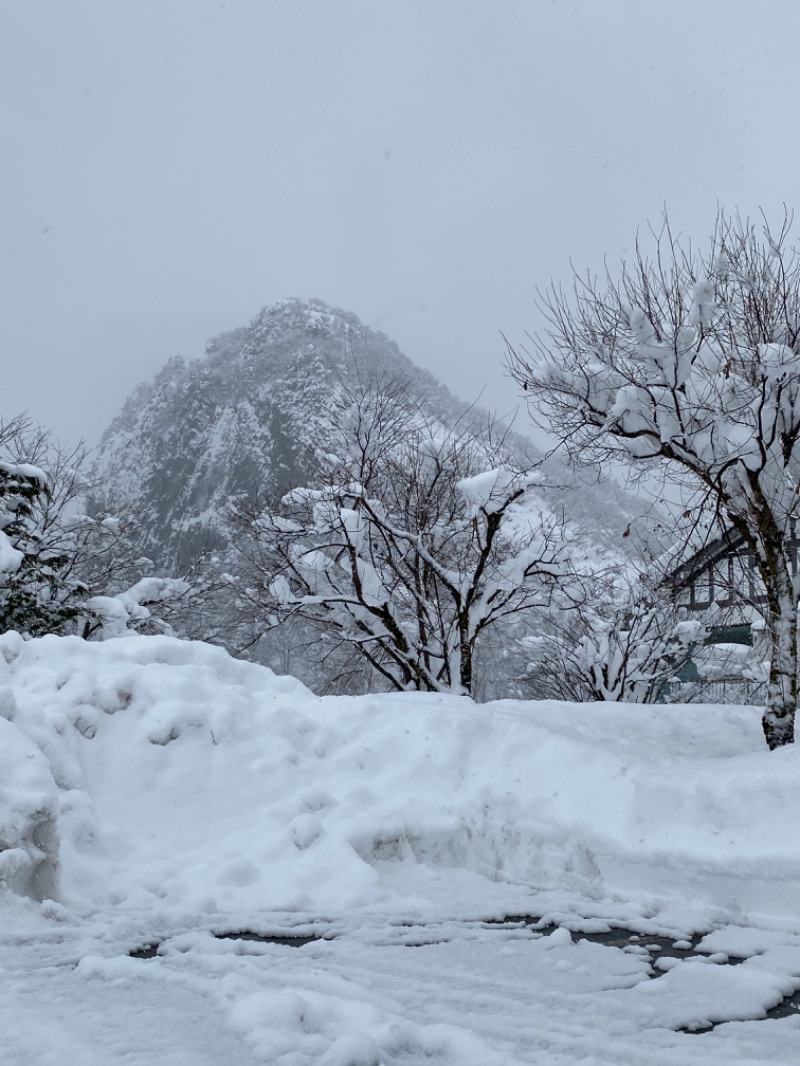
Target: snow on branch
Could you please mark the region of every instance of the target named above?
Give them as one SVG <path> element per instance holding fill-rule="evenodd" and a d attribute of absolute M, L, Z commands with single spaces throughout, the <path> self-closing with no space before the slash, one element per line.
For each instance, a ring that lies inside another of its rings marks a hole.
<path fill-rule="evenodd" d="M 482 633 L 501 620 L 549 602 L 569 564 L 568 540 L 558 519 L 543 509 L 533 490 L 544 481 L 538 469 L 519 468 L 491 433 L 436 423 L 399 391 L 367 388 L 337 422 L 338 442 L 318 450 L 318 481 L 285 493 L 277 505 L 240 515 L 240 546 L 252 577 L 248 582 L 250 609 L 279 619 L 299 616 L 354 647 L 392 687 L 471 693 L 474 685 L 476 647 Z"/>

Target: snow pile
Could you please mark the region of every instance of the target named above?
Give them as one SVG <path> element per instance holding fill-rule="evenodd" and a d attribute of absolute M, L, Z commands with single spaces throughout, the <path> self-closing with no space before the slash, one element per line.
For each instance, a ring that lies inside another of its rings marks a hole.
<path fill-rule="evenodd" d="M 182 579 L 155 577 L 147 577 L 141 579 L 128 589 L 113 596 L 100 595 L 89 598 L 85 605 L 99 621 L 100 625 L 97 637 L 101 639 L 125 635 L 128 630 L 143 626 L 152 620 L 158 628 L 159 624 L 153 617 L 150 607 L 169 603 L 171 599 L 189 598 L 192 593 L 191 585 Z M 161 623 L 159 628 L 168 630 L 169 626 Z"/>
<path fill-rule="evenodd" d="M 767 754 L 754 708 L 496 702 L 479 706 L 462 697 L 410 694 L 317 698 L 295 680 L 231 658 L 221 649 L 166 637 L 129 637 L 95 645 L 70 637 L 26 641 L 8 633 L 0 639 L 0 681 L 16 694 L 10 741 L 4 745 L 3 846 L 35 846 L 52 818 L 55 785 L 60 796 L 61 900 L 77 910 L 117 905 L 251 913 L 274 909 L 332 915 L 356 907 L 389 907 L 396 894 L 386 870 L 463 869 L 521 890 L 570 890 L 595 899 L 631 892 L 723 910 L 800 917 L 800 856 L 796 842 L 800 792 L 797 749 Z"/>
<path fill-rule="evenodd" d="M 479 706 L 462 697 L 414 694 L 318 699 L 300 684 L 201 644 L 134 635 L 97 644 L 52 636 L 29 642 L 8 633 L 0 638 L 0 877 L 13 891 L 0 892 L 0 1013 L 4 1064 L 85 1064 L 333 1066 L 474 1066 L 590 1062 L 619 1066 L 796 1062 L 798 1016 L 755 1022 L 800 986 L 800 850 L 796 845 L 800 776 L 795 748 L 767 753 L 754 708 L 500 703 Z M 312 938 L 302 947 L 235 936 L 241 930 Z M 490 922 L 510 914 L 542 915 L 541 930 L 518 921 Z M 653 937 L 676 941 L 674 951 L 654 957 Z M 612 936 L 602 943 L 582 939 L 578 930 Z"/>
<path fill-rule="evenodd" d="M 47 761 L 38 747 L 12 723 L 16 708 L 12 691 L 1 686 L 0 691 L 0 880 L 17 892 L 43 899 L 52 897 L 56 890 L 56 876 L 58 857 L 56 826 L 58 807 L 58 794 Z"/>

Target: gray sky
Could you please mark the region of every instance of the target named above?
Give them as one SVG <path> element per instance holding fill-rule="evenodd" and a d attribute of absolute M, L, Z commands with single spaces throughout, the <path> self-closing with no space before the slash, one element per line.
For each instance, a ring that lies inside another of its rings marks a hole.
<path fill-rule="evenodd" d="M 800 4 L 793 0 L 175 0 L 0 0 L 0 238 L 2 242 L 0 416 L 26 411 L 67 441 L 95 442 L 135 383 L 149 378 L 172 354 L 199 355 L 210 335 L 247 323 L 262 306 L 288 296 L 317 296 L 382 329 L 461 397 L 507 411 L 518 401 L 503 372 L 501 329 L 516 341 L 536 325 L 533 289 L 578 267 L 597 267 L 629 251 L 638 226 L 657 220 L 666 202 L 676 229 L 701 238 L 710 231 L 717 203 L 774 214 L 799 200 Z"/>

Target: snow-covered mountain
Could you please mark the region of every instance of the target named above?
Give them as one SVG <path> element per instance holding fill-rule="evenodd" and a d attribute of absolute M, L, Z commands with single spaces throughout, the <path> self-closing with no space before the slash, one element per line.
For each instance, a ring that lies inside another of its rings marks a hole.
<path fill-rule="evenodd" d="M 267 495 L 306 483 L 310 455 L 329 435 L 328 414 L 345 392 L 357 392 L 362 384 L 376 380 L 400 381 L 415 403 L 446 426 L 466 418 L 477 431 L 490 420 L 488 413 L 455 399 L 433 375 L 415 365 L 388 337 L 367 327 L 352 313 L 332 308 L 317 300 L 289 300 L 262 310 L 250 324 L 210 340 L 204 358 L 188 361 L 175 356 L 150 383 L 139 387 L 103 435 L 95 470 L 112 504 L 132 509 L 141 528 L 145 552 L 163 568 L 187 562 L 199 549 L 224 543 L 224 515 L 232 500 L 245 494 Z M 548 469 L 553 501 L 563 503 L 568 516 L 604 544 L 622 547 L 624 529 L 647 509 L 613 483 L 576 485 L 563 463 L 550 459 Z M 509 446 L 540 458 L 535 448 L 520 435 L 508 435 Z"/>
<path fill-rule="evenodd" d="M 187 362 L 178 356 L 169 361 L 150 384 L 139 387 L 103 436 L 96 465 L 97 474 L 113 499 L 133 507 L 139 518 L 148 554 L 161 565 L 172 566 L 198 547 L 217 540 L 222 517 L 231 500 L 242 494 L 281 492 L 304 482 L 310 452 L 326 440 L 327 413 L 343 391 L 357 389 L 359 380 L 400 379 L 416 400 L 448 421 L 458 416 L 461 406 L 431 374 L 415 366 L 386 336 L 368 328 L 353 314 L 329 308 L 320 301 L 289 300 L 263 310 L 249 325 L 210 340 L 204 358 Z"/>

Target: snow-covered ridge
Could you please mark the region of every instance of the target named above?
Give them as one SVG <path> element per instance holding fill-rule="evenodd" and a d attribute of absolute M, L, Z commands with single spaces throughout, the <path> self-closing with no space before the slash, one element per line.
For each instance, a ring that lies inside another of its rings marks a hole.
<path fill-rule="evenodd" d="M 138 909 L 244 912 L 287 910 L 330 916 L 355 907 L 389 907 L 394 891 L 380 872 L 386 860 L 412 870 L 459 868 L 526 890 L 571 890 L 600 901 L 621 893 L 678 901 L 692 899 L 694 908 L 800 918 L 800 858 L 795 841 L 800 805 L 799 755 L 794 748 L 766 753 L 754 709 L 503 702 L 477 706 L 466 698 L 416 694 L 316 698 L 296 680 L 232 658 L 219 648 L 162 637 L 128 637 L 97 644 L 53 636 L 26 642 L 13 633 L 0 637 L 4 764 L 0 865 L 13 862 L 19 890 L 54 895 L 75 912 L 121 904 Z M 54 861 L 58 852 L 60 882 L 33 883 L 38 863 Z"/>
<path fill-rule="evenodd" d="M 458 400 L 431 373 L 415 365 L 387 336 L 364 325 L 354 313 L 329 306 L 321 301 L 291 299 L 261 310 L 249 325 L 209 340 L 204 358 L 186 361 L 176 356 L 151 381 L 134 392 L 104 435 L 94 471 L 113 510 L 133 509 L 144 533 L 143 552 L 168 569 L 202 544 L 222 546 L 227 539 L 224 527 L 231 500 L 246 494 L 269 495 L 307 484 L 315 450 L 331 440 L 330 414 L 347 390 L 355 394 L 368 383 L 398 381 L 431 420 L 478 432 L 492 420 L 488 412 Z M 552 458 L 548 464 L 551 502 L 561 504 L 578 525 L 586 525 L 601 543 L 627 547 L 621 533 L 646 506 L 611 483 L 569 489 L 573 479 L 562 462 Z M 539 453 L 522 437 L 509 433 L 506 444 L 535 458 Z"/>
<path fill-rule="evenodd" d="M 401 379 L 427 409 L 439 412 L 446 422 L 456 419 L 463 408 L 431 374 L 415 366 L 386 336 L 367 327 L 355 315 L 317 301 L 288 300 L 262 310 L 249 325 L 210 340 L 204 358 L 188 361 L 172 358 L 152 381 L 135 391 L 105 433 L 94 470 L 113 509 L 133 509 L 140 518 L 145 553 L 167 568 L 215 540 L 220 547 L 228 538 L 224 529 L 230 502 L 242 495 L 267 494 L 305 484 L 312 452 L 331 436 L 330 413 L 345 388 L 357 389 L 359 381 Z"/>

